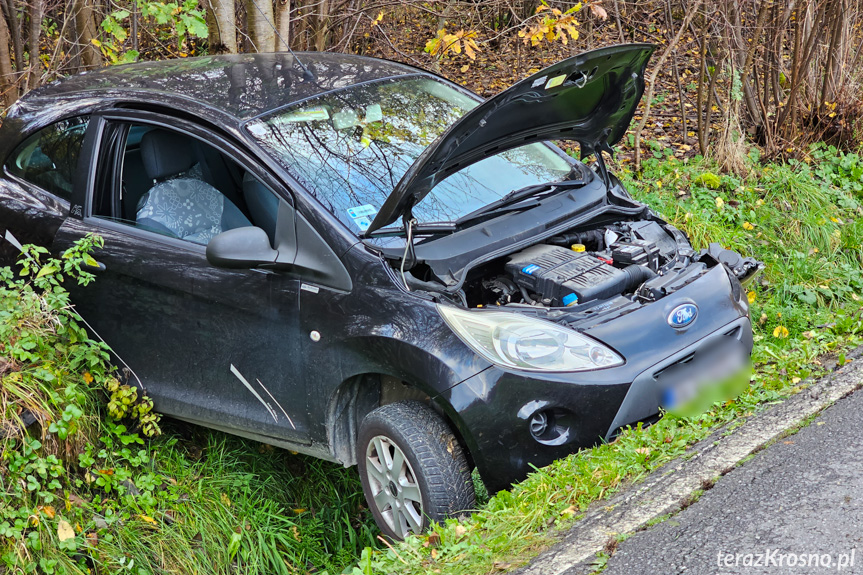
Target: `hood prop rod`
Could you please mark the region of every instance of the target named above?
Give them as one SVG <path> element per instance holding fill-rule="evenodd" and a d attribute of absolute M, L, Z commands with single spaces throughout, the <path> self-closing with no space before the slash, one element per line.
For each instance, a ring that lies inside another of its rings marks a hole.
<path fill-rule="evenodd" d="M 599 169 L 600 175 L 607 188 L 610 189 L 612 185 L 609 173 L 603 157 L 603 151 L 608 152 L 613 159 L 614 155 L 614 150 L 608 143 L 608 142 L 605 136 L 596 142 L 593 148 Z M 608 135 L 604 133 L 603 136 Z"/>
<path fill-rule="evenodd" d="M 403 221 L 406 237 L 405 249 L 400 266 L 400 271 L 403 283 L 407 291 L 411 291 L 406 278 L 405 272 L 406 262 L 409 254 L 411 261 L 411 268 L 416 264 L 416 257 L 413 242 L 413 227 L 417 224 L 417 220 L 413 217 L 411 208 L 408 208 L 403 217 Z"/>

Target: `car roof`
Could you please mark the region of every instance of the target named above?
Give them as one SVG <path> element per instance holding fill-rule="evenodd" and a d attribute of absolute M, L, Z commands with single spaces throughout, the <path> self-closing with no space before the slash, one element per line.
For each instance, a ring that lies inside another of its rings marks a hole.
<path fill-rule="evenodd" d="M 322 93 L 371 81 L 425 72 L 415 68 L 387 60 L 345 54 L 316 52 L 298 52 L 295 56 L 286 52 L 275 53 L 223 55 L 147 62 L 108 67 L 70 77 L 47 85 L 31 93 L 28 97 L 40 100 L 78 96 L 124 99 L 124 92 L 134 100 L 146 101 L 146 96 L 151 95 L 155 101 L 176 100 L 194 101 L 240 120 L 251 118 Z M 314 73 L 314 80 L 306 80 L 297 59 Z"/>

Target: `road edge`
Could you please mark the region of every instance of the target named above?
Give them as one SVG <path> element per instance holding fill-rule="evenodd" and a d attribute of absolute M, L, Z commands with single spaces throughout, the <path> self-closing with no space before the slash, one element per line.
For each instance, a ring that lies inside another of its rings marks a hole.
<path fill-rule="evenodd" d="M 610 500 L 595 503 L 580 520 L 562 534 L 562 540 L 513 573 L 519 575 L 572 575 L 589 569 L 578 570 L 605 548 L 609 540 L 621 534 L 631 533 L 643 529 L 658 518 L 685 508 L 691 501 L 692 494 L 730 471 L 748 456 L 760 450 L 771 442 L 796 429 L 808 419 L 859 388 L 863 379 L 863 349 L 862 345 L 846 355 L 846 364 L 812 383 L 800 392 L 750 417 L 743 423 L 732 429 L 733 423 L 723 426 L 688 450 L 685 456 L 669 463 L 651 473 L 644 481 L 631 486 Z"/>

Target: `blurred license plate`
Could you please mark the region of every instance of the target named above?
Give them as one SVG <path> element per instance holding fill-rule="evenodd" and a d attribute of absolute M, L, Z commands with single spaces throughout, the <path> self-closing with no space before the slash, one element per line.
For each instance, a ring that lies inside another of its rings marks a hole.
<path fill-rule="evenodd" d="M 750 379 L 751 369 L 749 358 L 742 343 L 731 337 L 724 336 L 709 340 L 685 363 L 676 364 L 665 370 L 657 377 L 660 393 L 660 402 L 662 407 L 672 413 L 683 416 L 691 416 L 705 412 L 716 402 L 726 401 L 734 398 L 746 388 Z"/>

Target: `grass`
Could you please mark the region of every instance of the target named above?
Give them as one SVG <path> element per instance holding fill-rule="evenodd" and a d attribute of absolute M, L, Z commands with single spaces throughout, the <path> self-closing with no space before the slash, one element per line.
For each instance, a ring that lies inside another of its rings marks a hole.
<path fill-rule="evenodd" d="M 13 421 L 22 401 L 43 415 L 44 427 L 56 426 L 36 443 L 21 436 L 3 438 L 0 483 L 0 571 L 58 573 L 350 573 L 489 573 L 513 569 L 555 541 L 555 533 L 576 521 L 592 503 L 606 499 L 671 460 L 687 456 L 689 447 L 721 425 L 735 422 L 799 390 L 807 377 L 823 373 L 825 355 L 843 362 L 842 350 L 860 343 L 863 219 L 862 160 L 821 146 L 813 150 L 809 162 L 761 165 L 751 157 L 752 175 L 744 179 L 719 174 L 711 163 L 696 157 L 686 162 L 663 156 L 647 160 L 641 177 L 618 170 L 631 192 L 688 233 L 698 249 L 712 240 L 765 261 L 768 268 L 749 294 L 755 326 L 755 371 L 750 388 L 741 396 L 695 418 L 666 418 L 651 427 L 627 430 L 617 441 L 572 455 L 534 473 L 523 482 L 486 500 L 471 518 L 434 527 L 433 532 L 392 546 L 382 544 L 364 503 L 356 471 L 212 431 L 166 423 L 163 435 L 148 439 L 130 410 L 145 399 L 129 399 L 128 391 L 113 384 L 97 348 L 90 357 L 69 339 L 82 338 L 58 303 L 46 317 L 40 303 L 16 312 L 19 297 L 12 289 L 0 293 L 0 343 L 14 364 L 0 365 L 2 422 Z M 29 351 L 21 345 L 33 330 L 45 332 Z M 72 528 L 73 536 L 61 528 L 64 522 Z M 114 412 L 102 406 L 111 399 Z M 59 322 L 63 329 L 44 329 Z"/>

